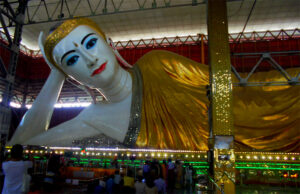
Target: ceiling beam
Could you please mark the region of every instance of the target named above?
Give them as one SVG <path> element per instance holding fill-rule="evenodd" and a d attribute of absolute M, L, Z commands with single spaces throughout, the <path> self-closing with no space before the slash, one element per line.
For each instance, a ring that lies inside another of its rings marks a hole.
<path fill-rule="evenodd" d="M 3 61 L 0 55 L 0 70 L 4 76 L 5 78 L 7 75 L 7 71 L 6 66 L 5 66 Z"/>
<path fill-rule="evenodd" d="M 88 0 L 75 0 L 71 1 L 61 0 L 32 0 L 34 1 L 29 1 L 26 13 L 24 24 L 25 25 L 44 23 L 50 22 L 59 21 L 70 19 L 76 17 L 92 17 L 96 16 L 116 14 L 149 10 L 188 6 L 196 6 L 201 4 L 205 4 L 205 0 L 185 0 L 180 3 L 169 0 L 141 0 L 131 1 L 130 5 L 129 7 L 127 2 L 123 0 L 118 1 L 114 0 L 96 0 L 92 1 Z M 81 9 L 86 8 L 83 15 Z M 47 13 L 45 14 L 37 14 L 40 12 Z"/>

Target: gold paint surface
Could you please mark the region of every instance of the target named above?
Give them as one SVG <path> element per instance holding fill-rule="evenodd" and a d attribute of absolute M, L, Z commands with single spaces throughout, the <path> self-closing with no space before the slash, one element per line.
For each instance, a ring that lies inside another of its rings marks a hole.
<path fill-rule="evenodd" d="M 268 151 L 299 152 L 300 150 L 300 116 L 299 112 L 300 108 L 300 86 L 252 86 L 250 87 L 235 87 L 233 90 L 233 103 L 234 129 L 235 129 L 234 133 L 236 144 L 236 151 L 250 151 L 249 147 L 255 150 Z M 254 82 L 284 81 L 284 77 L 277 71 L 273 70 L 273 71 L 255 73 L 251 76 L 249 81 Z M 300 70 L 296 68 L 286 70 L 292 77 L 296 77 Z M 233 74 L 234 83 L 238 81 Z M 244 74 L 242 77 L 246 77 Z"/>
<path fill-rule="evenodd" d="M 209 51 L 210 77 L 211 88 L 212 98 L 212 123 L 213 135 L 233 135 L 233 120 L 232 107 L 233 107 L 231 70 L 230 51 L 228 39 L 227 15 L 226 12 L 226 0 L 217 0 L 215 1 L 208 1 L 208 35 Z"/>
<path fill-rule="evenodd" d="M 208 69 L 206 65 L 200 64 L 179 55 L 165 51 L 153 51 L 143 56 L 137 63 L 143 76 L 143 88 L 142 119 L 140 133 L 136 143 L 138 147 L 162 148 L 175 149 L 202 150 L 207 150 L 208 127 L 207 118 L 207 101 L 205 87 L 208 82 Z"/>
<path fill-rule="evenodd" d="M 137 142 L 137 147 L 167 148 L 172 149 L 207 150 L 208 126 L 207 109 L 208 103 L 205 86 L 209 83 L 208 72 L 208 65 L 203 65 L 179 55 L 165 51 L 152 51 L 142 57 L 136 64 L 139 65 L 143 78 L 143 97 L 142 120 L 141 130 Z M 299 131 L 300 121 L 300 86 L 270 86 L 268 87 L 235 87 L 233 90 L 233 108 L 235 143 L 235 147 L 236 151 L 250 151 L 248 150 L 295 152 L 300 151 L 300 135 Z M 255 82 L 276 81 L 282 80 L 282 75 L 275 71 L 255 73 L 251 77 L 251 81 Z M 299 69 L 288 69 L 287 72 L 294 77 L 299 73 Z M 233 80 L 236 80 L 233 74 Z"/>

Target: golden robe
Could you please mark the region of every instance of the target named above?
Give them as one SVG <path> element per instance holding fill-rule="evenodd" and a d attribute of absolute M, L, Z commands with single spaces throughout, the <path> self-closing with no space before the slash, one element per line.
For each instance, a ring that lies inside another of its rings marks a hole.
<path fill-rule="evenodd" d="M 152 51 L 143 56 L 136 64 L 140 69 L 143 80 L 143 96 L 140 132 L 136 144 L 139 147 L 167 149 L 196 150 L 208 150 L 207 140 L 209 132 L 208 121 L 208 100 L 206 96 L 206 87 L 209 83 L 209 71 L 207 65 L 201 64 L 179 55 L 166 51 Z M 300 137 L 300 86 L 260 86 L 258 87 L 237 87 L 233 88 L 234 104 L 233 110 L 234 114 L 234 128 L 236 150 L 283 151 L 300 151 L 299 141 Z M 253 82 L 272 81 L 283 81 L 284 79 L 280 73 L 276 71 L 256 73 L 248 80 Z M 294 77 L 297 73 L 294 68 L 287 71 Z M 233 74 L 233 83 L 238 81 Z"/>

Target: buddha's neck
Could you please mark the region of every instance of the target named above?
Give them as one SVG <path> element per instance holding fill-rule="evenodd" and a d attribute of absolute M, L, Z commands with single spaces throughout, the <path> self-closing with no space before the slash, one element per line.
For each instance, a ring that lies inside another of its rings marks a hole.
<path fill-rule="evenodd" d="M 106 98 L 108 102 L 119 102 L 127 98 L 132 91 L 132 79 L 130 73 L 125 70 L 122 68 L 118 68 L 115 78 L 113 80 L 107 87 L 101 89 Z"/>

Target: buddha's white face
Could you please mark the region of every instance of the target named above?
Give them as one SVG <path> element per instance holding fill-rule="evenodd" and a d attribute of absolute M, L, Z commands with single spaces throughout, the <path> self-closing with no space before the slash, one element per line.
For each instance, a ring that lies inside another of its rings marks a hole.
<path fill-rule="evenodd" d="M 119 67 L 114 54 L 110 46 L 106 42 L 96 31 L 91 28 L 87 26 L 82 25 L 77 27 L 71 32 L 54 47 L 53 53 L 53 57 L 56 62 L 61 68 L 64 72 L 78 81 L 90 87 L 95 88 L 102 88 L 108 87 L 114 78 Z"/>

